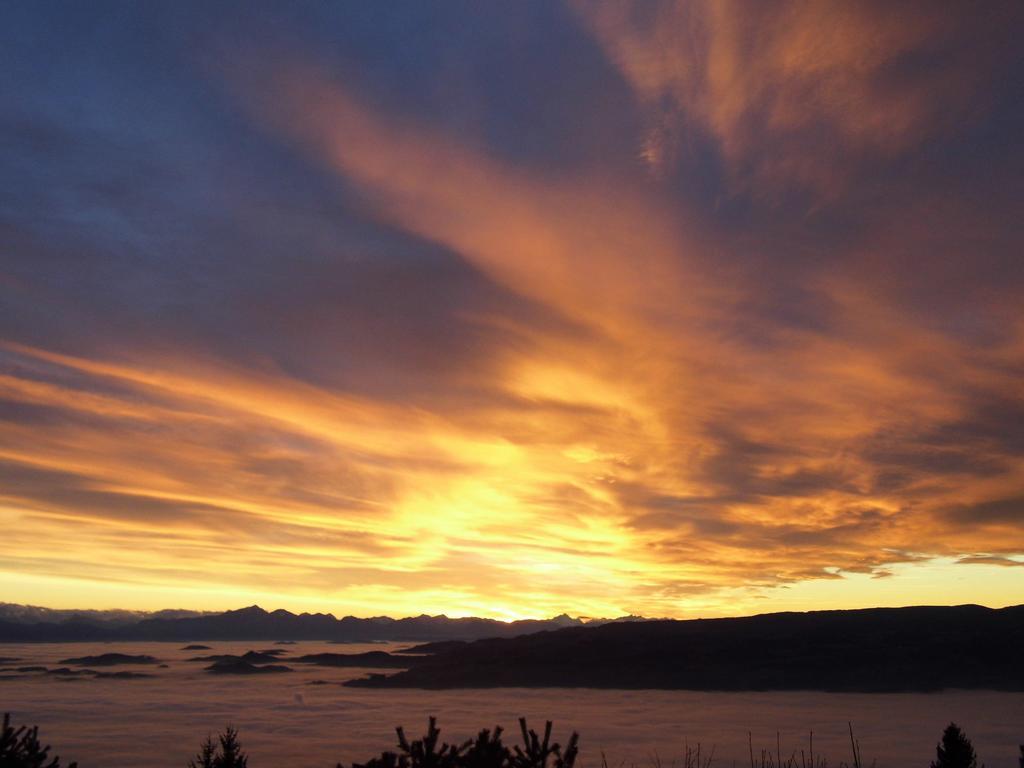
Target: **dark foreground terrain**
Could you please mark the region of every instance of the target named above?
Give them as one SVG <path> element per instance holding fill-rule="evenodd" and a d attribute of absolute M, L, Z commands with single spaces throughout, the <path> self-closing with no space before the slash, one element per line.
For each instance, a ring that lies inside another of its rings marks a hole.
<path fill-rule="evenodd" d="M 552 740 L 552 722 L 547 722 L 542 736 L 528 726 L 525 718 L 518 719 L 522 745 L 507 746 L 503 741 L 503 727 L 481 729 L 475 739 L 451 743 L 441 741 L 435 718 L 429 717 L 427 733 L 420 739 L 409 740 L 402 727 L 396 728 L 398 751 L 385 751 L 363 763 L 352 763 L 350 768 L 574 768 L 579 752 L 579 735 L 573 731 L 564 746 Z M 37 727 L 12 727 L 9 713 L 4 715 L 0 738 L 0 767 L 5 768 L 61 768 L 60 757 L 51 757 L 49 747 L 39 740 Z M 249 757 L 243 749 L 237 729 L 229 726 L 215 738 L 208 735 L 196 755 L 187 764 L 187 768 L 248 768 Z M 936 758 L 930 768 L 978 768 L 978 758 L 970 738 L 954 723 L 949 723 L 935 747 Z M 812 732 L 806 752 L 803 748 L 785 755 L 778 739 L 774 749 L 761 749 L 757 754 L 749 741 L 750 768 L 828 768 L 828 760 L 815 753 Z M 696 746 L 684 745 L 680 768 L 712 768 L 715 749 L 705 750 L 699 742 Z M 839 761 L 838 768 L 865 768 L 860 745 L 850 726 L 850 762 Z M 1024 768 L 1024 745 L 1020 745 L 1018 764 Z M 77 763 L 71 762 L 66 768 L 77 768 Z M 656 766 L 662 764 L 656 758 L 651 763 Z M 339 761 L 335 768 L 345 768 Z"/>
<path fill-rule="evenodd" d="M 462 688 L 483 687 L 569 687 L 719 690 L 810 690 L 870 692 L 929 691 L 949 688 L 1024 691 L 1024 606 L 994 610 L 974 605 L 769 614 L 745 618 L 615 624 L 538 633 L 515 638 L 481 640 L 460 645 L 443 644 L 437 652 L 412 661 L 409 670 L 351 681 L 348 685 L 374 687 Z"/>

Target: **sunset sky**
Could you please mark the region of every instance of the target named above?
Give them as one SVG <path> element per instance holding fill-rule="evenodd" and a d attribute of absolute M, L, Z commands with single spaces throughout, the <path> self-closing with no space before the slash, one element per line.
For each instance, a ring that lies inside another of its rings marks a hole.
<path fill-rule="evenodd" d="M 1024 8 L 1022 3 L 539 2 L 7 3 L 0 15 L 0 600 L 58 607 L 231 609 L 248 604 L 359 615 L 469 614 L 507 619 L 556 615 L 693 617 L 880 605 L 1024 602 Z"/>

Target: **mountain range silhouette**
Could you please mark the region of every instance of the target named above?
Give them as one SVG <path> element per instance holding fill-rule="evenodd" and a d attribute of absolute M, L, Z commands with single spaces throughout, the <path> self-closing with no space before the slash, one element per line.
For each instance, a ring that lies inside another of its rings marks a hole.
<path fill-rule="evenodd" d="M 0 606 L 0 642 L 158 641 L 229 640 L 313 640 L 342 642 L 470 640 L 491 637 L 509 637 L 540 631 L 586 625 L 583 620 L 563 615 L 550 619 L 507 622 L 475 617 L 457 618 L 424 615 L 397 619 L 386 617 L 359 618 L 348 615 L 340 619 L 328 613 L 293 613 L 282 609 L 267 611 L 256 605 L 217 614 L 196 614 L 189 612 L 161 612 L 157 615 L 126 619 L 127 612 L 113 612 L 117 619 L 105 619 L 104 612 L 88 611 L 78 612 L 35 609 L 30 611 L 2 610 L 27 606 Z M 598 624 L 609 620 L 598 619 L 587 623 Z M 634 616 L 614 621 L 636 620 Z"/>

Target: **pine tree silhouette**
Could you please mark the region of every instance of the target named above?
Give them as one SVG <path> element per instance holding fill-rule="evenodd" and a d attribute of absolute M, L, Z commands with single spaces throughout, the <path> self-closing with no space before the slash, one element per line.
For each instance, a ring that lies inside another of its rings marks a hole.
<path fill-rule="evenodd" d="M 527 728 L 526 718 L 520 718 L 519 722 L 524 743 L 524 748 L 514 747 L 515 755 L 510 761 L 512 768 L 548 768 L 548 759 L 554 757 L 554 768 L 572 768 L 578 753 L 578 734 L 572 733 L 564 755 L 559 744 L 550 744 L 552 721 L 546 721 L 544 737 L 540 740 L 536 732 Z"/>
<path fill-rule="evenodd" d="M 976 754 L 971 742 L 956 724 L 951 722 L 946 728 L 943 734 L 942 741 L 936 748 L 937 759 L 931 763 L 931 768 L 978 768 Z"/>
<path fill-rule="evenodd" d="M 237 730 L 228 725 L 224 733 L 219 736 L 221 753 L 215 762 L 215 768 L 247 768 L 247 755 L 242 752 Z"/>
<path fill-rule="evenodd" d="M 188 768 L 247 768 L 247 755 L 241 751 L 241 746 L 237 730 L 231 726 L 227 726 L 224 732 L 218 736 L 217 742 L 209 734 L 200 747 L 200 751 L 188 764 Z M 7 768 L 1 764 L 0 768 Z"/>
<path fill-rule="evenodd" d="M 58 757 L 49 758 L 49 746 L 42 746 L 38 739 L 38 725 L 30 729 L 24 726 L 15 729 L 10 724 L 10 714 L 5 712 L 0 737 L 0 768 L 60 768 L 60 762 Z M 67 768 L 77 768 L 77 763 L 71 763 Z"/>
<path fill-rule="evenodd" d="M 396 728 L 399 752 L 386 752 L 362 764 L 354 763 L 351 768 L 573 768 L 578 754 L 578 734 L 572 733 L 564 750 L 559 744 L 550 742 L 552 723 L 547 721 L 543 738 L 527 726 L 526 719 L 519 720 L 524 745 L 510 749 L 502 743 L 502 728 L 497 727 L 480 731 L 476 739 L 459 744 L 439 743 L 440 732 L 434 717 L 429 717 L 427 733 L 420 739 L 410 741 L 401 727 Z M 343 768 L 339 762 L 336 768 Z"/>
<path fill-rule="evenodd" d="M 193 759 L 189 761 L 188 768 L 215 768 L 216 753 L 217 751 L 216 744 L 209 734 L 202 744 L 199 752 Z"/>

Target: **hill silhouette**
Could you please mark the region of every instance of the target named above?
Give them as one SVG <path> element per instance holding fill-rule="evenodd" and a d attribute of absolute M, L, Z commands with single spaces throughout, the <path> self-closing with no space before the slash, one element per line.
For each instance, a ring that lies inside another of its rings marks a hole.
<path fill-rule="evenodd" d="M 148 655 L 131 655 L 116 653 L 108 653 L 99 655 L 63 659 L 58 663 L 82 666 L 113 666 L 129 664 L 156 664 L 160 660 Z"/>
<path fill-rule="evenodd" d="M 255 664 L 238 657 L 228 657 L 216 661 L 204 669 L 209 672 L 215 674 L 250 675 L 273 673 L 292 672 L 291 668 L 285 665 L 271 664 Z"/>
<path fill-rule="evenodd" d="M 481 640 L 427 656 L 411 657 L 408 671 L 352 681 L 346 685 L 372 687 L 464 688 L 469 687 L 569 687 L 733 690 L 926 691 L 953 688 L 1023 691 L 1024 683 L 1024 606 L 994 610 L 975 605 L 769 614 L 743 618 L 610 624 L 591 628 L 573 628 L 506 639 Z"/>

